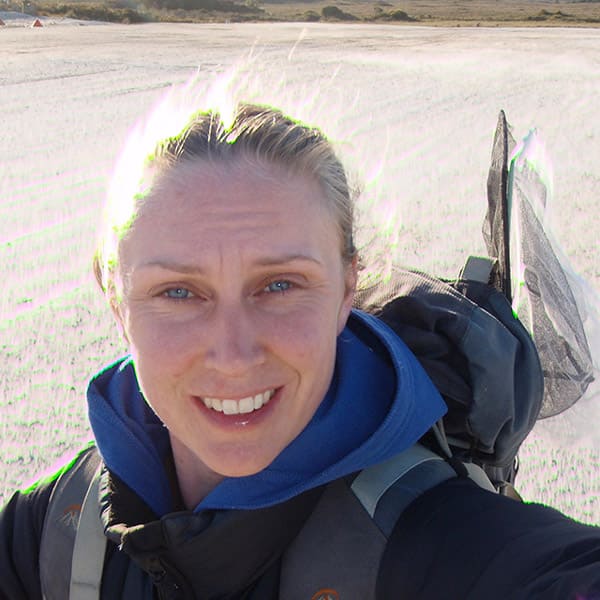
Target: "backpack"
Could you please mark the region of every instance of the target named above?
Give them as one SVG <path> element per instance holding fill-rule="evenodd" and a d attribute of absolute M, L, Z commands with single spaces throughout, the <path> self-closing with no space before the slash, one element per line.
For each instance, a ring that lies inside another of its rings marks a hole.
<path fill-rule="evenodd" d="M 417 271 L 395 268 L 387 279 L 357 293 L 355 306 L 379 317 L 401 337 L 421 363 L 448 404 L 448 412 L 417 445 L 383 463 L 360 471 L 350 488 L 372 519 L 383 495 L 394 489 L 394 510 L 386 512 L 384 523 L 376 523 L 382 532 L 390 531 L 403 510 L 419 495 L 458 473 L 470 477 L 481 487 L 518 498 L 513 486 L 518 469 L 517 452 L 545 406 L 547 415 L 558 412 L 548 408 L 548 388 L 554 401 L 558 381 L 561 391 L 569 394 L 564 407 L 580 398 L 593 376 L 582 328 L 572 319 L 577 335 L 565 336 L 563 330 L 553 329 L 550 309 L 532 292 L 528 324 L 544 321 L 543 348 L 576 339 L 567 349 L 568 364 L 556 366 L 551 352 L 539 353 L 531 333 L 517 317 L 512 304 L 515 281 L 511 274 L 510 220 L 517 214 L 532 219 L 520 207 L 527 199 L 519 182 L 533 174 L 518 168 L 518 154 L 508 163 L 515 145 L 502 111 L 495 132 L 488 182 L 488 211 L 484 225 L 484 235 L 491 258 L 470 257 L 456 280 L 446 281 Z M 98 599 L 106 544 L 99 519 L 98 485 L 101 460 L 94 448 L 88 448 L 56 482 L 45 518 L 40 551 L 40 568 L 44 600 L 70 597 L 79 600 Z M 81 506 L 65 528 L 63 506 Z M 567 310 L 577 316 L 576 303 Z M 529 256 L 539 255 L 529 248 Z M 518 243 L 528 244 L 527 236 Z"/>

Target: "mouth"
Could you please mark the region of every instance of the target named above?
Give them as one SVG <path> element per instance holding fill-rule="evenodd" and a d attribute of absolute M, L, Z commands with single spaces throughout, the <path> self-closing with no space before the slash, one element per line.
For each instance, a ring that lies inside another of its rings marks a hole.
<path fill-rule="evenodd" d="M 204 405 L 209 409 L 227 415 L 249 414 L 259 410 L 269 402 L 275 393 L 275 389 L 270 389 L 252 396 L 248 396 L 241 399 L 232 399 L 222 398 L 202 397 L 201 399 Z"/>

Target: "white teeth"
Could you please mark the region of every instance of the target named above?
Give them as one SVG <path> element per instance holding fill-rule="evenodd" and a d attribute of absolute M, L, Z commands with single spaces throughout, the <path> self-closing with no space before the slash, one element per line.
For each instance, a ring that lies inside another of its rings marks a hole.
<path fill-rule="evenodd" d="M 267 404 L 274 394 L 274 390 L 268 390 L 254 396 L 249 396 L 239 400 L 211 398 L 205 397 L 203 401 L 206 407 L 228 415 L 239 414 L 247 414 L 259 409 L 266 404 Z"/>
<path fill-rule="evenodd" d="M 228 415 L 233 414 L 238 414 L 239 410 L 238 403 L 234 400 L 226 399 L 222 401 L 222 409 L 223 413 Z"/>
<path fill-rule="evenodd" d="M 238 407 L 239 413 L 244 414 L 252 412 L 254 409 L 254 404 L 253 397 L 247 397 L 239 401 Z"/>

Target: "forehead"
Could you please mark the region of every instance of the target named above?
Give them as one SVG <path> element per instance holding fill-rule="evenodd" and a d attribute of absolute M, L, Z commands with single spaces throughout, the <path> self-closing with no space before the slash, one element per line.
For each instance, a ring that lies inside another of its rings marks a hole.
<path fill-rule="evenodd" d="M 315 219 L 320 223 L 325 221 L 324 217 L 331 212 L 325 195 L 315 178 L 309 175 L 297 174 L 281 166 L 244 158 L 221 161 L 193 160 L 184 162 L 160 174 L 154 187 L 138 213 L 140 219 L 160 214 L 162 218 L 171 221 L 189 220 L 216 221 L 223 227 L 236 229 L 249 219 L 267 226 L 283 223 L 295 219 L 297 224 Z"/>
<path fill-rule="evenodd" d="M 280 166 L 242 159 L 236 159 L 224 162 L 199 160 L 184 162 L 158 175 L 150 195 L 145 199 L 124 245 L 140 254 L 180 253 L 211 260 L 211 253 L 241 253 L 248 257 L 277 253 L 295 253 L 310 251 L 340 255 L 340 234 L 322 188 L 312 176 L 293 173 Z"/>

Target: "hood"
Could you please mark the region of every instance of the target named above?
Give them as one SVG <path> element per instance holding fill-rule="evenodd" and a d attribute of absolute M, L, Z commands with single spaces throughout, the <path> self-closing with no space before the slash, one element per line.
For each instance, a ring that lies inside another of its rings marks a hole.
<path fill-rule="evenodd" d="M 352 311 L 348 324 L 338 338 L 335 370 L 328 392 L 308 425 L 267 468 L 254 475 L 236 478 L 226 478 L 197 506 L 196 511 L 207 509 L 251 509 L 267 507 L 287 500 L 301 493 L 385 460 L 414 444 L 447 410 L 442 398 L 414 356 L 395 333 L 375 317 L 359 311 Z M 136 380 L 132 359 L 127 357 L 107 367 L 91 381 L 88 392 L 89 417 L 99 451 L 106 465 L 148 504 L 159 517 L 174 510 L 166 469 L 170 450 L 169 436 L 166 429 L 144 400 Z"/>

